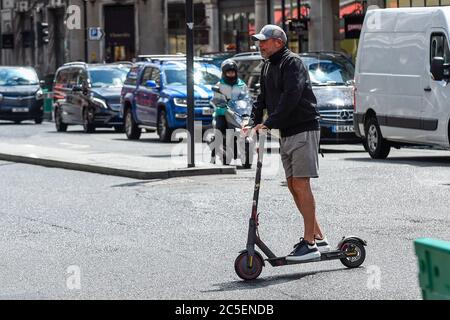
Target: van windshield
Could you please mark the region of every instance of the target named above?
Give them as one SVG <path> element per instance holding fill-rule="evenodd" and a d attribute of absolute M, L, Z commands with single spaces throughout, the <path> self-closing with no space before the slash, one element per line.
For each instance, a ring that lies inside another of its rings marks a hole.
<path fill-rule="evenodd" d="M 35 85 L 39 84 L 39 80 L 36 73 L 33 69 L 18 67 L 20 68 L 13 68 L 7 67 L 9 68 L 0 68 L 0 86 L 10 86 L 31 85 Z"/>
<path fill-rule="evenodd" d="M 314 57 L 302 57 L 303 62 L 308 70 L 312 85 L 320 86 L 337 85 L 347 85 L 354 80 L 354 68 L 353 64 L 349 61 L 343 58 L 336 58 L 322 57 L 318 58 Z"/>

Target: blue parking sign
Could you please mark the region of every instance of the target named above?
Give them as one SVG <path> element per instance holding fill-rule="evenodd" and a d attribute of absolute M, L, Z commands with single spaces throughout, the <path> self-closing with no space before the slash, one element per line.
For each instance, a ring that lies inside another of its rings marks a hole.
<path fill-rule="evenodd" d="M 89 36 L 89 40 L 100 40 L 103 36 L 104 34 L 101 28 L 97 27 L 91 27 L 93 28 L 89 28 L 89 33 L 88 31 Z"/>

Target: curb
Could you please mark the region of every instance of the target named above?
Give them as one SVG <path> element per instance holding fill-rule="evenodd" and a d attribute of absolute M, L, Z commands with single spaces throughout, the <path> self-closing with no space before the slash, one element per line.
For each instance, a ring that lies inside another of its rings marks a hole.
<path fill-rule="evenodd" d="M 0 153 L 0 160 L 36 165 L 80 171 L 107 175 L 124 177 L 142 180 L 161 179 L 165 179 L 179 177 L 224 174 L 236 174 L 236 166 L 209 168 L 189 168 L 155 171 L 142 171 L 122 169 L 77 163 L 55 160 L 13 155 Z"/>

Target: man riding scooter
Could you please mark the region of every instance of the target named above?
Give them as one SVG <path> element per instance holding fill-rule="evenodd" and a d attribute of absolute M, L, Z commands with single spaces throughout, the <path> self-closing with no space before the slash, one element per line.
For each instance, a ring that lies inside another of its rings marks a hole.
<path fill-rule="evenodd" d="M 215 162 L 216 148 L 224 164 L 229 164 L 233 155 L 236 157 L 238 152 L 244 168 L 251 168 L 251 156 L 253 153 L 249 144 L 248 138 L 242 138 L 237 140 L 237 148 L 234 148 L 234 144 L 227 140 L 227 129 L 232 129 L 233 133 L 240 130 L 244 122 L 248 122 L 251 116 L 252 102 L 246 84 L 239 78 L 237 72 L 238 68 L 236 62 L 231 59 L 227 59 L 221 64 L 222 74 L 222 78 L 215 88 L 213 88 L 214 94 L 212 102 L 215 107 L 213 122 L 214 128 L 216 131 L 213 142 L 221 132 L 222 138 L 222 145 L 219 147 L 217 139 L 212 152 L 212 162 Z M 229 146 L 227 148 L 227 141 Z"/>

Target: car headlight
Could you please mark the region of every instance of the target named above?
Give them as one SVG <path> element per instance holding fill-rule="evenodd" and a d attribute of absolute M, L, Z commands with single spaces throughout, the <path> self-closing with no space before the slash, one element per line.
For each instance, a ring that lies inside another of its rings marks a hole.
<path fill-rule="evenodd" d="M 175 105 L 183 107 L 187 107 L 187 99 L 179 98 L 174 98 L 174 103 Z"/>
<path fill-rule="evenodd" d="M 107 104 L 104 100 L 97 98 L 93 97 L 92 99 L 92 103 L 93 102 L 101 107 L 106 109 L 108 108 Z"/>
<path fill-rule="evenodd" d="M 41 90 L 43 89 L 38 89 L 35 94 L 35 98 L 38 100 L 43 99 L 44 95 L 43 91 Z"/>

